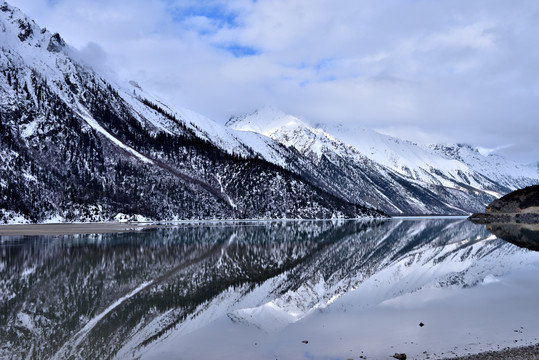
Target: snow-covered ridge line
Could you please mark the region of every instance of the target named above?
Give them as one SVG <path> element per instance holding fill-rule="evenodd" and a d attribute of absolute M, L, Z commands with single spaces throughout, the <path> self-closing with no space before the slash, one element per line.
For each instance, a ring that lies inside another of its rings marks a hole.
<path fill-rule="evenodd" d="M 0 51 L 0 114 L 2 118 L 0 145 L 12 152 L 2 164 L 4 179 L 0 183 L 0 196 L 6 211 L 0 211 L 0 222 L 43 222 L 54 218 L 69 221 L 107 221 L 122 213 L 130 217 L 136 214 L 152 220 L 266 218 L 322 218 L 340 214 L 349 217 L 376 216 L 376 211 L 328 193 L 322 187 L 297 174 L 296 153 L 266 136 L 228 129 L 205 117 L 185 109 L 175 109 L 148 93 L 134 81 L 119 85 L 117 80 L 88 66 L 77 50 L 69 47 L 58 34 L 52 35 L 16 9 L 4 3 L 0 10 L 0 39 L 3 45 Z M 17 201 L 11 199 L 22 193 Z M 276 194 L 269 198 L 263 194 Z"/>
<path fill-rule="evenodd" d="M 537 167 L 522 165 L 495 155 L 483 156 L 477 149 L 465 144 L 424 146 L 408 141 L 381 134 L 373 130 L 348 128 L 336 126 L 323 129 L 310 126 L 303 120 L 271 107 L 265 107 L 250 114 L 231 118 L 226 125 L 231 128 L 248 133 L 255 132 L 266 135 L 286 146 L 295 148 L 301 153 L 319 163 L 329 160 L 338 168 L 349 166 L 356 168 L 347 177 L 363 176 L 361 170 L 371 178 L 363 188 L 383 181 L 387 183 L 395 182 L 395 194 L 405 193 L 411 189 L 408 185 L 400 188 L 404 181 L 428 190 L 430 194 L 408 194 L 406 201 L 419 213 L 435 213 L 441 210 L 429 210 L 433 206 L 423 203 L 429 198 L 442 198 L 437 207 L 451 213 L 455 211 L 463 214 L 476 208 L 480 209 L 491 200 L 517 188 L 539 183 L 539 172 Z M 388 196 L 388 186 L 377 186 L 368 193 L 377 194 L 378 200 L 365 202 L 372 205 L 378 203 L 383 209 L 392 213 L 410 213 L 410 208 L 403 210 L 403 204 L 395 205 L 397 195 Z M 350 179 L 352 187 L 359 183 L 357 179 Z M 447 194 L 441 197 L 440 190 Z M 455 194 L 461 199 L 456 202 Z"/>
<path fill-rule="evenodd" d="M 448 175 L 450 179 L 459 177 L 459 171 L 483 173 L 496 180 L 506 176 L 539 179 L 539 171 L 537 167 L 520 164 L 497 155 L 484 156 L 477 150 L 466 144 L 440 145 L 423 146 L 412 142 L 381 134 L 373 130 L 357 128 L 332 127 L 328 129 L 314 128 L 298 118 L 271 107 L 265 107 L 250 114 L 237 117 L 230 119 L 226 125 L 236 130 L 257 132 L 271 137 L 287 145 L 296 146 L 301 139 L 296 135 L 310 134 L 311 147 L 318 148 L 333 143 L 339 148 L 337 154 L 341 156 L 348 156 L 347 150 L 354 149 L 362 155 L 401 174 L 424 181 L 433 181 L 420 176 L 422 171 L 429 173 L 434 169 Z"/>

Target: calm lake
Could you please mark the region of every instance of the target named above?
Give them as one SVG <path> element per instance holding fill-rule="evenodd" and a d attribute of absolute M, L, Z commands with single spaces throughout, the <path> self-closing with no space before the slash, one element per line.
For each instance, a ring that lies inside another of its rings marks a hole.
<path fill-rule="evenodd" d="M 475 225 L 463 219 L 392 219 L 385 221 L 256 222 L 229 224 L 201 224 L 171 228 L 149 229 L 130 233 L 91 235 L 0 237 L 0 358 L 49 359 L 271 359 L 391 359 L 394 353 L 406 353 L 411 359 L 441 358 L 539 342 L 539 253 L 499 239 L 482 225 Z"/>

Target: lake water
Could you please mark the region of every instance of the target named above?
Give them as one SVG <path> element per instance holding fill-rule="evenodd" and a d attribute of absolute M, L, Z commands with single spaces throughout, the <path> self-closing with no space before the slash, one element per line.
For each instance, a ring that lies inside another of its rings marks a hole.
<path fill-rule="evenodd" d="M 389 359 L 395 353 L 405 353 L 411 358 L 440 358 L 539 342 L 539 253 L 499 240 L 484 227 L 461 219 L 392 220 L 370 222 L 277 222 L 198 225 L 116 234 L 0 238 L 0 358 L 147 359 Z"/>

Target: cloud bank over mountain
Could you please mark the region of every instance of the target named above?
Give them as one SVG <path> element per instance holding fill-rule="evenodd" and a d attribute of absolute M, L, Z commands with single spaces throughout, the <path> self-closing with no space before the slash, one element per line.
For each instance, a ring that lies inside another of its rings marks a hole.
<path fill-rule="evenodd" d="M 118 0 L 110 1 L 18 0 L 12 2 L 39 23 L 50 24 L 70 43 L 87 53 L 89 61 L 115 72 L 119 79 L 133 79 L 173 103 L 196 110 L 224 123 L 232 115 L 248 112 L 265 104 L 272 104 L 288 112 L 323 124 L 333 123 L 374 128 L 385 133 L 419 142 L 464 142 L 503 154 L 519 161 L 533 162 L 539 159 L 536 143 L 539 81 L 539 53 L 533 36 L 538 33 L 539 2 L 519 0 L 517 4 L 503 1 L 440 1 L 435 3 L 419 1 L 255 1 L 168 1 Z"/>

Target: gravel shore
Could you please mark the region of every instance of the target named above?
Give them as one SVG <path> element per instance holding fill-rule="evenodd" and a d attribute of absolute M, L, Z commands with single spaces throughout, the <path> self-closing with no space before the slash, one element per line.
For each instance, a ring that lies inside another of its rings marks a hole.
<path fill-rule="evenodd" d="M 468 356 L 460 357 L 447 358 L 443 360 L 453 359 L 466 360 L 505 360 L 509 359 L 514 360 L 539 360 L 539 344 L 528 346 L 525 347 L 513 348 L 497 351 L 490 351 Z"/>

